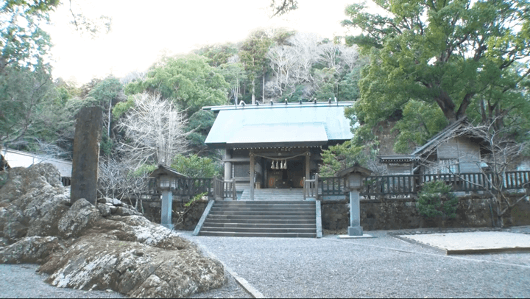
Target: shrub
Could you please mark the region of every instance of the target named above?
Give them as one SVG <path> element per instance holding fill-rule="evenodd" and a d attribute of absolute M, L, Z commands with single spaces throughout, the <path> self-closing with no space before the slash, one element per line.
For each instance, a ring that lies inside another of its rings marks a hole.
<path fill-rule="evenodd" d="M 220 166 L 215 163 L 212 159 L 205 157 L 200 157 L 194 154 L 188 156 L 178 155 L 175 157 L 171 166 L 180 173 L 192 178 L 211 178 L 220 173 Z"/>
<path fill-rule="evenodd" d="M 422 190 L 419 194 L 417 205 L 418 210 L 421 215 L 428 218 L 441 217 L 444 219 L 456 218 L 456 212 L 458 205 L 458 198 L 451 192 L 451 187 L 447 185 L 442 181 L 432 181 L 424 184 Z"/>

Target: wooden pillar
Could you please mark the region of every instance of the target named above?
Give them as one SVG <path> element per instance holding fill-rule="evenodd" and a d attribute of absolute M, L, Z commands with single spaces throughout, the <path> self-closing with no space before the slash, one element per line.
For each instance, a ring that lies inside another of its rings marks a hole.
<path fill-rule="evenodd" d="M 310 176 L 310 152 L 307 152 L 305 158 L 305 179 L 307 180 L 311 179 Z"/>
<path fill-rule="evenodd" d="M 253 151 L 251 149 L 250 154 L 250 169 L 249 173 L 250 181 L 250 199 L 253 200 L 254 200 L 254 186 L 255 168 L 255 159 Z"/>

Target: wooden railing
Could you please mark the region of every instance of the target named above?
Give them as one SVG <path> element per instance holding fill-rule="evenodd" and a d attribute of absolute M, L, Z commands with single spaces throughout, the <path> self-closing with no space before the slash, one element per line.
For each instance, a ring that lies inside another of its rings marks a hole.
<path fill-rule="evenodd" d="M 226 198 L 230 198 L 233 200 L 237 200 L 236 185 L 236 180 L 234 179 L 228 181 L 217 178 L 213 178 L 214 184 L 214 199 L 217 200 L 223 200 Z"/>
<path fill-rule="evenodd" d="M 510 171 L 498 176 L 488 173 L 435 174 L 413 175 L 398 175 L 370 176 L 363 179 L 363 186 L 361 190 L 361 195 L 367 197 L 388 196 L 405 196 L 417 194 L 420 190 L 423 183 L 438 180 L 444 181 L 452 186 L 452 190 L 456 192 L 471 192 L 492 190 L 496 188 L 506 190 L 514 190 L 530 188 L 530 171 Z M 319 195 L 324 196 L 343 195 L 346 191 L 346 182 L 344 178 L 338 177 L 324 177 L 319 179 Z"/>
<path fill-rule="evenodd" d="M 179 178 L 172 181 L 176 184 L 172 188 L 173 196 L 182 197 L 192 197 L 196 195 L 201 193 L 205 193 L 209 196 L 213 195 L 212 194 L 212 178 Z"/>
<path fill-rule="evenodd" d="M 413 194 L 417 193 L 418 185 L 418 176 L 414 175 L 390 175 L 388 176 L 372 176 L 364 178 L 363 183 L 363 187 L 361 190 L 361 195 L 366 196 L 385 195 L 389 194 L 396 195 L 402 195 Z"/>
<path fill-rule="evenodd" d="M 318 174 L 315 174 L 315 179 L 311 180 L 306 179 L 304 176 L 303 180 L 304 184 L 303 190 L 304 198 L 305 201 L 308 198 L 313 198 L 318 199 L 318 183 L 319 181 Z"/>
<path fill-rule="evenodd" d="M 319 194 L 323 196 L 339 196 L 344 195 L 346 191 L 347 193 L 346 186 L 347 181 L 345 177 L 323 177 L 319 179 Z"/>

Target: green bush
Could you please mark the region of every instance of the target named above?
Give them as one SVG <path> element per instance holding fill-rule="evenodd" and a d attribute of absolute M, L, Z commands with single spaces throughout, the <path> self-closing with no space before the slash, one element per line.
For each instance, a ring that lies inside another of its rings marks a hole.
<path fill-rule="evenodd" d="M 215 164 L 210 158 L 204 157 L 200 157 L 194 154 L 188 156 L 178 155 L 175 157 L 171 166 L 180 173 L 192 178 L 211 178 L 220 173 L 220 166 Z"/>
<path fill-rule="evenodd" d="M 456 218 L 456 212 L 458 205 L 458 199 L 451 191 L 451 187 L 447 185 L 442 181 L 432 181 L 424 184 L 422 190 L 419 194 L 417 205 L 418 210 L 421 215 L 428 218 L 442 217 L 444 219 Z"/>

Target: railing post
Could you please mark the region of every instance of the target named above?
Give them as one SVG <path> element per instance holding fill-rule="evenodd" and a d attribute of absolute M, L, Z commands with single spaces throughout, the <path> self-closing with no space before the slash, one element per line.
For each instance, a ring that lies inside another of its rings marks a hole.
<path fill-rule="evenodd" d="M 232 179 L 232 184 L 233 200 L 235 201 L 237 200 L 237 196 L 236 187 L 235 179 Z"/>
<path fill-rule="evenodd" d="M 315 201 L 316 200 L 318 200 L 318 189 L 319 179 L 319 175 L 317 172 L 315 175 L 315 186 L 313 190 L 314 194 Z"/>
<path fill-rule="evenodd" d="M 303 196 L 305 202 L 306 199 L 306 190 L 307 186 L 306 177 L 303 177 Z"/>

